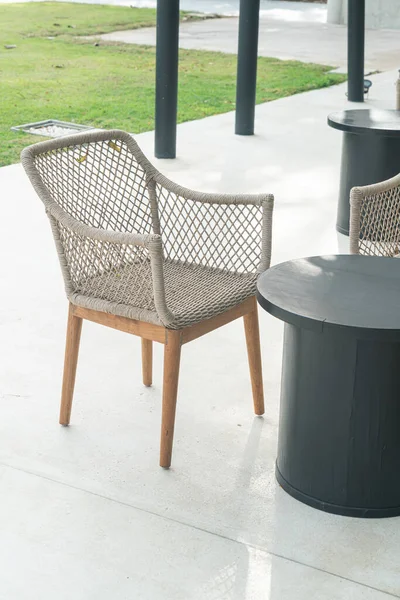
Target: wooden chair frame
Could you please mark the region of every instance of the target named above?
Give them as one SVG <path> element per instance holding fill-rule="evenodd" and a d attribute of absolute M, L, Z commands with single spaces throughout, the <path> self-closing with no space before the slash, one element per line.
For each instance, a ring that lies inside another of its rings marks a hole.
<path fill-rule="evenodd" d="M 169 468 L 171 464 L 181 351 L 182 346 L 236 319 L 243 317 L 254 404 L 255 415 L 264 415 L 264 402 L 257 302 L 254 296 L 231 309 L 219 315 L 189 327 L 179 330 L 168 329 L 161 326 L 76 306 L 70 303 L 68 318 L 60 416 L 60 424 L 67 426 L 70 421 L 82 325 L 84 319 L 141 337 L 142 343 L 142 372 L 144 385 L 148 386 L 152 385 L 152 370 L 153 342 L 158 342 L 164 344 L 164 363 L 160 455 L 160 467 Z"/>

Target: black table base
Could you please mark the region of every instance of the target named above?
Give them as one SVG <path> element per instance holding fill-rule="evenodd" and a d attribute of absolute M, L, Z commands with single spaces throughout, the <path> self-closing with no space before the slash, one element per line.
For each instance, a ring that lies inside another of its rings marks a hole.
<path fill-rule="evenodd" d="M 360 517 L 387 517 L 400 515 L 400 342 L 374 340 L 369 333 L 368 339 L 361 339 L 346 328 L 339 328 L 314 331 L 286 323 L 282 382 L 280 426 L 276 475 L 280 484 L 290 495 L 316 508 L 335 514 Z"/>
<path fill-rule="evenodd" d="M 350 191 L 352 187 L 369 185 L 383 181 L 392 177 L 400 172 L 400 111 L 372 109 L 347 110 L 329 115 L 328 122 L 330 127 L 344 132 L 341 168 L 341 178 L 336 231 L 349 236 Z"/>
<path fill-rule="evenodd" d="M 350 192 L 353 187 L 373 184 L 386 180 L 400 173 L 400 138 L 386 136 L 379 133 L 369 137 L 364 134 L 344 132 L 341 163 L 341 175 L 336 230 L 345 235 L 349 235 L 349 221 L 350 207 L 349 202 Z"/>

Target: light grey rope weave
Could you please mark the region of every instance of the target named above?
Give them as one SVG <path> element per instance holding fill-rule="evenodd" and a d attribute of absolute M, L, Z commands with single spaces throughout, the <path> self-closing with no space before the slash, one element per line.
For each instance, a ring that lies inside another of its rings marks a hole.
<path fill-rule="evenodd" d="M 393 257 L 400 254 L 400 174 L 393 178 L 376 184 L 362 187 L 356 187 L 351 190 L 350 201 L 351 208 L 350 217 L 350 252 L 354 254 L 360 254 L 372 256 L 382 256 Z"/>
<path fill-rule="evenodd" d="M 119 130 L 90 132 L 39 143 L 24 149 L 21 155 L 22 163 L 49 216 L 64 278 L 67 297 L 75 305 L 179 329 L 218 315 L 255 294 L 257 275 L 270 266 L 273 195 L 220 195 L 200 193 L 178 186 L 159 173 L 143 154 L 131 135 Z"/>

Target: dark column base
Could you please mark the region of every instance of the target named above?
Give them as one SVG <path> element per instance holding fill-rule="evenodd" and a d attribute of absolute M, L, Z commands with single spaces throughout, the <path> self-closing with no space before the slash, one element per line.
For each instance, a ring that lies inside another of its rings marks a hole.
<path fill-rule="evenodd" d="M 277 478 L 282 487 L 295 498 L 324 511 L 344 515 L 363 517 L 386 517 L 400 515 L 400 343 L 356 339 L 346 328 L 328 329 L 322 332 L 310 331 L 286 324 L 282 384 L 281 407 L 277 467 Z"/>
<path fill-rule="evenodd" d="M 344 132 L 343 137 L 342 159 L 341 164 L 341 178 L 336 230 L 345 235 L 349 235 L 349 223 L 350 207 L 349 202 L 351 187 L 368 185 L 389 179 L 400 172 L 400 138 L 388 137 L 378 134 L 359 134 Z"/>
<path fill-rule="evenodd" d="M 384 509 L 362 508 L 343 506 L 332 504 L 318 500 L 301 492 L 292 486 L 286 481 L 279 471 L 278 467 L 276 466 L 275 474 L 279 485 L 290 495 L 301 502 L 319 510 L 333 514 L 344 516 L 363 518 L 384 518 L 400 516 L 400 506 Z"/>

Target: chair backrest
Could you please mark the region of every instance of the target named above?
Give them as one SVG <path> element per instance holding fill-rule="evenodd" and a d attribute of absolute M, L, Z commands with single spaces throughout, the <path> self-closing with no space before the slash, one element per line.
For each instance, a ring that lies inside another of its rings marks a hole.
<path fill-rule="evenodd" d="M 351 206 L 350 219 L 350 249 L 351 253 L 373 256 L 382 256 L 393 257 L 400 254 L 400 174 L 391 179 L 364 187 L 356 187 L 351 190 L 350 201 Z"/>
<path fill-rule="evenodd" d="M 91 132 L 36 144 L 23 150 L 21 158 L 25 170 L 46 208 L 52 229 L 69 300 L 85 306 L 106 312 L 125 305 L 125 316 L 138 319 L 147 314 L 146 320 L 154 321 L 160 315 L 168 322 L 169 314 L 165 304 L 162 264 L 161 236 L 153 234 L 157 213 L 153 176 L 154 169 L 129 134 L 115 130 L 111 131 Z"/>
<path fill-rule="evenodd" d="M 101 131 L 87 133 L 49 141 L 34 145 L 23 156 L 24 167 L 29 173 L 38 192 L 45 204 L 55 202 L 69 215 L 85 225 L 119 232 L 149 234 L 153 232 L 152 212 L 148 184 L 153 168 L 130 135 L 120 131 Z"/>

